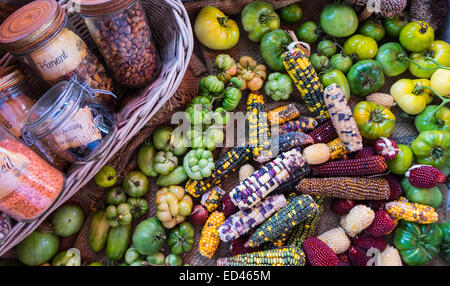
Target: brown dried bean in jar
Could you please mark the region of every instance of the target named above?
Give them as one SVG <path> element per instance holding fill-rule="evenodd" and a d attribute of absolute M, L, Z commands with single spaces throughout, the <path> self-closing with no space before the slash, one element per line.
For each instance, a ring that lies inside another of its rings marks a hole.
<path fill-rule="evenodd" d="M 145 13 L 139 0 L 132 2 L 131 6 L 127 8 L 122 7 L 121 11 L 117 11 L 104 15 L 88 16 L 83 13 L 83 7 L 82 5 L 81 12 L 92 35 L 109 68 L 113 73 L 114 77 L 117 82 L 132 88 L 137 88 L 145 86 L 154 81 L 159 74 L 160 70 L 160 61 L 158 53 L 151 34 L 151 31 L 146 19 Z"/>

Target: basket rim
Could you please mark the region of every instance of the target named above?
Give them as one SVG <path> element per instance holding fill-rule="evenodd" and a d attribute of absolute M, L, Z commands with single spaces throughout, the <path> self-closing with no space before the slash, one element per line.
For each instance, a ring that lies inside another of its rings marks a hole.
<path fill-rule="evenodd" d="M 13 227 L 6 238 L 0 245 L 0 257 L 11 249 L 38 227 L 54 210 L 63 204 L 92 179 L 97 172 L 113 157 L 115 153 L 133 137 L 175 93 L 181 82 L 187 69 L 194 47 L 194 42 L 192 29 L 188 14 L 180 0 L 163 0 L 169 6 L 173 12 L 173 16 L 179 29 L 174 40 L 176 49 L 175 54 L 179 57 L 175 57 L 164 65 L 160 75 L 155 82 L 140 92 L 140 96 L 145 95 L 145 103 L 135 109 L 132 115 L 124 125 L 120 126 L 111 143 L 101 156 L 93 161 L 83 165 L 74 164 L 66 173 L 66 186 L 57 200 L 41 217 L 34 221 L 29 223 L 21 222 L 17 222 Z M 6 54 L 0 61 L 0 65 L 4 66 L 10 62 L 12 55 Z M 62 0 L 58 3 L 63 3 L 68 0 Z"/>

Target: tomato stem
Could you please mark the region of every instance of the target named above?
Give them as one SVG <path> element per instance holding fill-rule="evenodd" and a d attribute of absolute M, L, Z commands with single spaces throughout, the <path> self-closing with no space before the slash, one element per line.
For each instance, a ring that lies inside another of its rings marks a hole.
<path fill-rule="evenodd" d="M 442 100 L 442 102 L 435 110 L 432 115 L 432 116 L 436 116 L 435 115 L 440 108 L 445 105 L 449 103 L 450 102 L 450 98 L 446 98 L 439 94 L 436 90 L 431 87 L 423 85 L 423 86 L 419 87 L 422 89 L 428 88 L 429 89 L 437 96 Z"/>
<path fill-rule="evenodd" d="M 423 70 L 435 70 L 440 68 L 443 69 L 450 70 L 450 67 L 447 67 L 443 66 L 436 61 L 430 57 L 426 57 L 424 58 L 432 62 L 437 66 L 435 67 L 428 67 L 430 68 L 424 67 L 422 66 L 408 57 L 403 55 L 400 55 L 398 58 L 400 61 L 405 60 L 415 65 L 419 68 Z"/>
<path fill-rule="evenodd" d="M 226 25 L 228 20 L 228 17 L 226 16 L 224 17 L 218 17 L 217 19 L 220 25 L 224 27 L 228 26 Z"/>

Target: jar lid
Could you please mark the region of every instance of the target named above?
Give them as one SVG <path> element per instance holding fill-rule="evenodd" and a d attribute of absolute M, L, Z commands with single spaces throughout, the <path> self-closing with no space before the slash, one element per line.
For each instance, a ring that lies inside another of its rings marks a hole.
<path fill-rule="evenodd" d="M 2 93 L 20 82 L 24 80 L 25 77 L 23 73 L 15 66 L 10 66 L 0 71 L 0 93 Z"/>
<path fill-rule="evenodd" d="M 121 9 L 125 8 L 135 2 L 137 0 L 75 0 L 75 4 L 76 3 L 80 5 L 80 13 L 85 16 L 96 16 L 108 14 L 115 12 Z"/>
<path fill-rule="evenodd" d="M 20 54 L 25 51 L 34 49 L 51 39 L 60 29 L 67 20 L 65 10 L 54 0 L 38 0 L 28 4 L 17 10 L 4 21 L 0 27 L 0 48 L 8 51 L 14 54 Z"/>

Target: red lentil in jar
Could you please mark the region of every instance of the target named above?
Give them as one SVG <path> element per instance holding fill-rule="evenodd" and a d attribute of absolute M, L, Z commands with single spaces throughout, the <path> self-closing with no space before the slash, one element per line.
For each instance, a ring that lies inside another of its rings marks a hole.
<path fill-rule="evenodd" d="M 29 221 L 37 219 L 49 209 L 57 199 L 64 187 L 65 181 L 64 175 L 59 171 L 50 165 L 23 143 L 10 134 L 2 127 L 0 127 L 0 210 L 12 218 L 18 221 Z"/>

